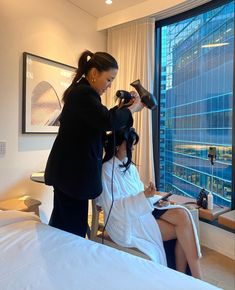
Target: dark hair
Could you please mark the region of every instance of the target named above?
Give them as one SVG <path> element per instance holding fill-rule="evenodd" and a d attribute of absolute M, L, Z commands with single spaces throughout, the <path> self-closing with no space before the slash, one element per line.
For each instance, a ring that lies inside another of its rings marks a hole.
<path fill-rule="evenodd" d="M 76 74 L 71 84 L 65 91 L 63 97 L 63 102 L 65 103 L 71 90 L 81 78 L 84 74 L 86 77 L 88 73 L 92 68 L 96 68 L 99 72 L 107 71 L 110 69 L 118 69 L 118 65 L 117 62 L 113 56 L 112 56 L 108 53 L 104 52 L 100 52 L 92 53 L 91 51 L 87 50 L 81 54 L 81 55 L 78 61 L 78 67 L 76 71 Z"/>
<path fill-rule="evenodd" d="M 134 128 L 126 128 L 115 132 L 115 136 L 113 136 L 113 133 L 106 135 L 105 144 L 104 142 L 105 155 L 103 159 L 103 163 L 111 159 L 117 152 L 116 146 L 122 145 L 123 141 L 126 141 L 127 161 L 127 162 L 122 165 L 120 165 L 120 167 L 124 167 L 126 169 L 124 171 L 128 170 L 129 167 L 132 162 L 132 146 L 137 144 L 139 140 L 139 137 Z"/>

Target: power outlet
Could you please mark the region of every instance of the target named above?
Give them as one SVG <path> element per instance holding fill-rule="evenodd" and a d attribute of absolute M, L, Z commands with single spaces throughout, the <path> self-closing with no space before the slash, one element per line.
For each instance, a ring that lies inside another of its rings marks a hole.
<path fill-rule="evenodd" d="M 0 141 L 0 156 L 2 156 L 6 154 L 6 141 Z"/>

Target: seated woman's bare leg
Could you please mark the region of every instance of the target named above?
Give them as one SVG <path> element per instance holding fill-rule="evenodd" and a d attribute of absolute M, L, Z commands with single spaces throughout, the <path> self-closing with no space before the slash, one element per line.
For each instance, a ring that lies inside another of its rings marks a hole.
<path fill-rule="evenodd" d="M 169 241 L 167 240 L 177 239 L 175 228 L 175 226 L 164 220 L 159 219 L 157 220 L 156 220 L 160 229 L 163 241 Z M 185 273 L 187 264 L 187 260 L 184 252 L 178 240 L 176 240 L 175 252 L 175 256 L 176 270 L 181 272 Z"/>
<path fill-rule="evenodd" d="M 193 277 L 201 279 L 202 278 L 200 264 L 198 256 L 197 251 L 194 235 L 192 224 L 190 218 L 188 214 L 185 210 L 177 208 L 173 208 L 175 209 L 170 209 L 162 215 L 160 219 L 166 221 L 175 227 L 176 238 L 181 246 L 181 248 L 184 252 L 191 271 Z"/>
<path fill-rule="evenodd" d="M 187 272 L 186 271 L 187 263 L 187 260 L 183 249 L 181 245 L 177 239 L 176 241 L 175 250 L 175 254 L 176 270 L 183 273 Z"/>

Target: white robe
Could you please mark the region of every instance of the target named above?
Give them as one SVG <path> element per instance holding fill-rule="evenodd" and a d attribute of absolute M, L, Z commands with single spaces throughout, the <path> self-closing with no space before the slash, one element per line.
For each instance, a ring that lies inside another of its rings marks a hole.
<path fill-rule="evenodd" d="M 119 245 L 127 247 L 135 247 L 150 257 L 150 259 L 163 265 L 167 265 L 166 258 L 161 233 L 157 223 L 152 214 L 154 208 L 152 199 L 147 199 L 144 194 L 144 186 L 140 178 L 136 167 L 132 163 L 126 172 L 123 172 L 125 168 L 118 166 L 123 163 L 116 157 L 103 164 L 102 175 L 103 192 L 96 200 L 96 204 L 103 208 L 105 215 L 105 222 L 109 212 L 112 202 L 112 187 L 113 189 L 113 206 L 106 227 L 106 229 L 112 240 Z M 197 241 L 197 236 L 194 223 L 194 229 L 195 237 Z M 113 187 L 112 184 L 112 171 L 113 167 Z M 200 245 L 199 247 L 199 257 L 200 255 Z M 113 165 L 113 159 L 114 161 L 114 168 Z"/>

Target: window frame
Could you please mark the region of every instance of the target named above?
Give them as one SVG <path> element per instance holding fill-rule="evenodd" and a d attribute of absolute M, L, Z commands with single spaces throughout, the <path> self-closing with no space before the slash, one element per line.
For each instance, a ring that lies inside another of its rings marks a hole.
<path fill-rule="evenodd" d="M 235 0 L 214 0 L 200 6 L 179 14 L 162 20 L 156 21 L 155 26 L 155 64 L 154 93 L 158 98 L 158 108 L 152 112 L 153 144 L 153 154 L 155 174 L 155 182 L 158 188 L 159 187 L 160 181 L 160 141 L 160 113 L 161 91 L 161 34 L 161 30 L 162 26 L 169 25 L 201 14 L 209 11 L 218 7 L 229 3 Z M 235 112 L 235 98 L 234 94 L 235 90 L 235 47 L 234 49 L 233 72 L 233 103 L 232 110 L 233 114 L 232 121 L 232 181 L 231 179 L 232 187 L 231 206 L 231 210 L 235 209 Z"/>

